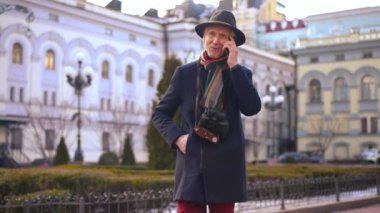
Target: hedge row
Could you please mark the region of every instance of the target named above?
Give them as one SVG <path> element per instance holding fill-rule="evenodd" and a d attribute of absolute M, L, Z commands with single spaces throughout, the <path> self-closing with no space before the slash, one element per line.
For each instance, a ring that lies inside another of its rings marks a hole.
<path fill-rule="evenodd" d="M 249 181 L 263 180 L 274 179 L 283 179 L 300 178 L 311 177 L 332 176 L 353 175 L 375 173 L 380 173 L 380 167 L 372 166 L 354 165 L 350 165 L 338 166 L 326 164 L 277 164 L 269 166 L 265 164 L 258 165 L 247 165 L 247 175 Z"/>
<path fill-rule="evenodd" d="M 103 192 L 107 191 L 118 192 L 126 191 L 132 189 L 161 188 L 173 185 L 173 171 L 156 171 L 136 169 L 132 170 L 121 167 L 108 167 L 92 166 L 90 167 L 74 165 L 65 166 L 48 168 L 36 168 L 14 169 L 0 169 L 0 195 L 18 195 L 54 189 L 59 190 L 67 190 L 72 193 L 77 194 L 81 194 L 91 192 Z"/>
<path fill-rule="evenodd" d="M 82 194 L 90 192 L 120 192 L 133 189 L 137 190 L 150 188 L 151 189 L 173 186 L 174 178 L 174 171 L 170 170 L 151 170 L 125 167 L 119 166 L 89 166 L 67 165 L 58 167 L 46 168 L 5 169 L 0 169 L 0 196 L 9 195 L 23 195 L 50 190 L 67 191 L 74 194 Z M 351 166 L 340 167 L 324 165 L 247 165 L 248 181 L 275 179 L 284 178 L 292 178 L 345 175 L 371 173 L 380 173 L 380 168 L 374 167 L 358 167 L 354 168 Z"/>

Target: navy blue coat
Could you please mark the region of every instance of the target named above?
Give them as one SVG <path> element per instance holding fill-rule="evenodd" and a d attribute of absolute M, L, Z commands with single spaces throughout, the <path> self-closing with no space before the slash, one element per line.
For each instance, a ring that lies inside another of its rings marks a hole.
<path fill-rule="evenodd" d="M 152 117 L 156 127 L 171 147 L 176 148 L 175 141 L 180 135 L 189 134 L 185 155 L 177 150 L 174 200 L 181 200 L 205 203 L 220 202 L 241 202 L 246 201 L 246 183 L 245 142 L 240 113 L 248 116 L 256 114 L 261 110 L 261 101 L 257 92 L 252 83 L 252 72 L 246 68 L 240 65 L 236 65 L 233 69 L 223 74 L 225 104 L 225 108 L 230 126 L 229 132 L 226 138 L 222 139 L 216 144 L 203 140 L 194 133 L 195 113 L 196 87 L 197 72 L 198 66 L 196 61 L 177 68 L 172 78 L 169 86 L 164 97 L 157 106 Z M 180 107 L 182 119 L 180 129 L 173 123 L 172 118 L 178 107 Z M 207 71 L 202 68 L 200 71 L 200 75 L 203 80 L 207 77 Z"/>

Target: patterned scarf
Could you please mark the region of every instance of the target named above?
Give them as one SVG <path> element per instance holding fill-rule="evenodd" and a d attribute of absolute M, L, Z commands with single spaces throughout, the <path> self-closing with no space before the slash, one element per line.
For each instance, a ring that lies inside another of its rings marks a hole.
<path fill-rule="evenodd" d="M 226 60 L 227 62 L 228 55 L 224 55 L 216 59 L 210 58 L 207 54 L 205 50 L 201 55 L 200 59 L 200 63 L 208 72 L 207 80 L 204 87 L 205 89 L 203 93 L 202 101 L 201 102 L 206 109 L 211 108 L 216 108 L 221 109 L 222 100 L 221 95 L 223 88 L 222 71 L 228 68 Z"/>

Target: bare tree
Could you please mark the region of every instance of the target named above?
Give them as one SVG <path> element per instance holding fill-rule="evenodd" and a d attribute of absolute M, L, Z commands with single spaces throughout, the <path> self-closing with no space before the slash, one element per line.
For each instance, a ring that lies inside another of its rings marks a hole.
<path fill-rule="evenodd" d="M 324 158 L 326 152 L 329 148 L 332 142 L 345 128 L 344 123 L 345 125 L 345 118 L 334 115 L 329 118 L 324 118 L 320 116 L 313 117 L 307 120 L 302 129 L 310 136 L 315 138 L 317 142 L 316 147 L 317 145 L 317 152 Z"/>
<path fill-rule="evenodd" d="M 66 137 L 68 134 L 69 118 L 70 108 L 67 104 L 63 103 L 59 106 L 48 106 L 44 104 L 40 103 L 33 103 L 29 103 L 24 105 L 26 113 L 26 117 L 28 121 L 27 128 L 25 128 L 25 135 L 27 140 L 33 142 L 29 144 L 32 152 L 36 153 L 45 159 L 53 157 L 54 152 L 55 148 L 55 142 L 59 136 Z M 52 130 L 54 143 L 50 144 L 46 144 L 45 135 L 47 130 Z"/>
<path fill-rule="evenodd" d="M 129 112 L 122 107 L 116 107 L 112 109 L 105 111 L 100 111 L 99 113 L 98 128 L 102 131 L 96 131 L 101 138 L 104 130 L 109 131 L 110 137 L 110 145 L 112 144 L 116 145 L 114 147 L 115 152 L 120 156 L 122 156 L 123 152 L 124 143 L 127 136 L 134 122 L 130 122 L 128 119 Z"/>

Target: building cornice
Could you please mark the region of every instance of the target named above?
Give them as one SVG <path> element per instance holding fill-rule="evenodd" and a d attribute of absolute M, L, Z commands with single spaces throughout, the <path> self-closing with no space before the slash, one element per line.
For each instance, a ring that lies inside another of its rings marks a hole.
<path fill-rule="evenodd" d="M 33 6 L 46 8 L 46 11 L 57 11 L 61 13 L 65 13 L 74 18 L 78 20 L 85 20 L 113 28 L 126 29 L 125 25 L 133 25 L 136 27 L 128 27 L 132 30 L 139 30 L 138 33 L 146 34 L 145 30 L 150 30 L 153 32 L 148 36 L 157 35 L 157 31 L 163 31 L 162 23 L 159 23 L 150 19 L 138 16 L 134 16 L 109 9 L 92 4 L 86 3 L 82 6 L 77 5 L 77 0 L 53 0 L 55 1 L 47 0 L 23 0 L 28 3 L 34 5 Z"/>
<path fill-rule="evenodd" d="M 354 9 L 350 10 L 346 10 L 335 12 L 326 13 L 322 14 L 307 16 L 307 17 L 303 19 L 305 23 L 315 22 L 318 21 L 331 20 L 340 18 L 344 18 L 363 15 L 369 16 L 367 15 L 371 14 L 376 15 L 380 14 L 380 6 L 376 6 L 378 7 L 369 7 Z"/>
<path fill-rule="evenodd" d="M 283 63 L 287 65 L 294 66 L 295 64 L 295 62 L 291 59 L 286 58 L 275 54 L 270 53 L 266 51 L 261 50 L 257 48 L 252 47 L 245 45 L 244 45 L 240 47 L 239 48 L 248 52 L 250 52 L 256 55 L 258 55 L 264 58 L 267 58 L 274 61 Z"/>
<path fill-rule="evenodd" d="M 298 56 L 298 55 L 317 54 L 325 53 L 338 52 L 342 52 L 351 50 L 360 49 L 371 48 L 380 47 L 380 42 L 375 40 L 371 40 L 373 41 L 365 41 L 354 43 L 337 44 L 333 45 L 325 46 L 317 46 L 306 48 L 299 49 L 295 49 L 292 51 L 294 55 Z"/>

